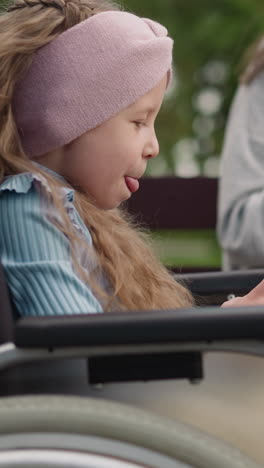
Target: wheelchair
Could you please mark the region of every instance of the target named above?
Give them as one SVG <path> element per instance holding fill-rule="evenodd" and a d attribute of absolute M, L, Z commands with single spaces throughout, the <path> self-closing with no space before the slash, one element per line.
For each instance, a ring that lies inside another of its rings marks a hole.
<path fill-rule="evenodd" d="M 214 272 L 206 273 L 176 274 L 178 280 L 188 285 L 200 305 L 196 308 L 171 310 L 136 311 L 125 313 L 44 317 L 16 317 L 3 272 L 0 264 L 0 468 L 217 468 L 260 468 L 259 464 L 238 449 L 221 440 L 190 425 L 156 415 L 131 405 L 118 403 L 100 397 L 100 387 L 109 383 L 140 382 L 154 382 L 158 380 L 187 379 L 192 383 L 199 382 L 203 377 L 203 358 L 206 353 L 221 351 L 235 352 L 263 356 L 264 316 L 262 307 L 220 309 L 218 305 L 231 294 L 240 295 L 247 293 L 263 278 L 263 270 L 230 273 Z"/>
<path fill-rule="evenodd" d="M 193 427 L 155 415 L 135 407 L 92 397 L 89 388 L 109 382 L 115 382 L 186 378 L 192 382 L 203 377 L 203 353 L 222 350 L 263 355 L 264 315 L 260 307 L 220 309 L 217 305 L 180 310 L 115 313 L 81 316 L 15 318 L 4 276 L 1 269 L 0 296 L 0 467 L 11 468 L 21 467 L 110 468 L 185 468 L 189 467 L 210 468 L 256 468 L 260 466 L 237 449 Z M 195 293 L 215 293 L 214 280 L 220 293 L 225 294 L 227 284 L 230 291 L 237 293 L 236 284 L 245 291 L 249 282 L 245 275 L 240 273 L 239 283 L 236 274 L 229 274 L 228 283 L 223 273 L 196 273 L 188 277 L 189 286 Z M 262 274 L 261 270 L 250 274 L 250 285 L 258 282 Z"/>

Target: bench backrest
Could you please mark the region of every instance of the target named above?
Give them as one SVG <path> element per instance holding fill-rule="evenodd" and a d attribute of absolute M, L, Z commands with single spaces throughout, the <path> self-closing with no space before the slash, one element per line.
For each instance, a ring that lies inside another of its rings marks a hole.
<path fill-rule="evenodd" d="M 187 232 L 189 245 L 185 244 L 188 252 L 188 247 L 193 238 L 196 246 L 200 238 L 207 253 L 207 257 L 203 255 L 202 260 L 203 266 L 192 266 L 188 267 L 180 264 L 169 266 L 176 272 L 211 271 L 220 269 L 220 248 L 217 244 L 215 233 L 216 221 L 216 214 L 218 183 L 218 178 L 197 177 L 193 178 L 182 178 L 174 177 L 149 177 L 143 178 L 140 182 L 140 190 L 134 194 L 127 203 L 128 211 L 135 215 L 139 222 L 151 229 L 153 231 L 169 230 L 170 243 L 174 236 L 176 240 L 176 249 L 173 255 L 177 257 L 177 239 L 185 241 L 185 232 L 190 231 L 191 237 Z M 209 254 L 212 250 L 214 257 L 213 264 Z M 190 265 L 190 252 L 186 253 L 189 258 L 188 262 Z M 180 251 L 180 256 L 185 255 L 184 251 Z M 164 232 L 166 240 L 169 233 Z M 209 244 L 205 244 L 209 238 Z M 175 235 L 171 231 L 175 231 Z"/>
<path fill-rule="evenodd" d="M 130 212 L 138 216 L 140 220 L 144 221 L 149 228 L 156 229 L 215 229 L 216 223 L 216 207 L 217 201 L 218 179 L 214 178 L 197 177 L 193 178 L 165 177 L 144 177 L 140 183 L 140 190 L 134 194 L 129 200 L 127 205 Z"/>

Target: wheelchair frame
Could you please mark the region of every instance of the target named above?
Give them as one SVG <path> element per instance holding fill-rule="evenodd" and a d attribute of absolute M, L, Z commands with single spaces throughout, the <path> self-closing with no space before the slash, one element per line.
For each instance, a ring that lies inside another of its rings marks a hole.
<path fill-rule="evenodd" d="M 25 369 L 29 364 L 37 363 L 40 373 L 43 363 L 56 362 L 63 360 L 88 359 L 88 369 L 87 376 L 90 384 L 96 385 L 108 382 L 117 382 L 145 380 L 186 378 L 195 383 L 203 377 L 203 353 L 218 351 L 241 353 L 263 356 L 264 320 L 263 307 L 231 308 L 220 309 L 217 305 L 203 306 L 187 309 L 146 311 L 136 311 L 125 313 L 113 313 L 98 315 L 83 315 L 52 317 L 26 317 L 14 319 L 13 309 L 3 271 L 0 265 L 0 379 L 9 379 L 8 373 L 14 369 Z M 188 285 L 200 304 L 211 302 L 217 304 L 232 294 L 238 295 L 246 293 L 264 277 L 262 269 L 248 272 L 225 273 L 221 272 L 197 273 L 186 275 L 176 275 L 177 279 Z M 223 457 L 225 447 L 220 449 L 216 458 L 216 451 L 199 459 L 199 446 L 195 443 L 201 437 L 199 433 L 190 438 L 186 447 L 178 434 L 184 429 L 180 426 L 177 437 L 179 457 L 179 464 L 174 460 L 174 466 L 182 467 L 181 462 L 196 463 L 188 466 L 207 467 L 254 468 L 258 466 L 255 462 L 246 458 L 240 459 L 235 452 L 230 452 L 227 465 Z M 202 438 L 215 448 L 214 442 L 203 435 Z M 171 447 L 166 453 L 169 457 L 176 456 Z M 171 425 L 166 437 L 171 433 L 177 436 Z M 31 394 L 33 404 L 37 405 L 38 399 Z M 114 422 L 116 406 L 110 414 Z M 16 391 L 12 392 L 12 378 L 10 384 L 11 395 L 16 395 Z M 5 404 L 8 391 L 1 400 Z M 196 459 L 192 459 L 192 443 Z M 153 444 L 143 445 L 154 450 Z M 11 417 L 16 417 L 11 407 Z M 1 444 L 0 446 L 0 468 L 1 464 Z M 5 418 L 8 423 L 8 410 Z M 92 404 L 96 407 L 97 403 L 93 400 Z M 49 396 L 50 402 L 55 397 Z M 153 420 L 153 427 L 158 422 Z M 181 453 L 181 443 L 184 447 Z"/>

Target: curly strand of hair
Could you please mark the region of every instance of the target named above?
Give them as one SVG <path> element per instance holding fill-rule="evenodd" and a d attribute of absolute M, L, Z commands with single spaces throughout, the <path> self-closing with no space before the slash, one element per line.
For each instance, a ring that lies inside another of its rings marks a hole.
<path fill-rule="evenodd" d="M 39 0 L 39 1 L 45 8 L 49 7 L 58 9 L 60 12 L 64 13 L 64 9 L 65 5 L 60 2 L 51 1 Z"/>
<path fill-rule="evenodd" d="M 53 8 L 58 9 L 61 13 L 65 13 L 65 8 L 69 7 L 68 6 L 68 5 L 73 6 L 80 8 L 84 7 L 84 8 L 88 9 L 92 12 L 96 11 L 96 6 L 91 6 L 85 2 L 80 2 L 79 0 L 77 4 L 74 0 L 67 0 L 64 2 L 57 0 L 58 1 L 52 0 L 43 0 L 33 1 L 27 0 L 23 0 L 18 2 L 17 2 L 13 5 L 9 6 L 6 10 L 6 12 L 11 12 L 15 10 L 19 10 L 28 7 L 30 8 L 41 5 L 46 8 Z M 91 13 L 90 17 L 91 16 L 92 16 L 96 13 Z"/>

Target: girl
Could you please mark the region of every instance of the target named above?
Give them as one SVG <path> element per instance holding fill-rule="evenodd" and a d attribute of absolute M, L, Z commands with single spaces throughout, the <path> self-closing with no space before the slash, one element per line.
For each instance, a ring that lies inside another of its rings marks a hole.
<path fill-rule="evenodd" d="M 138 189 L 148 161 L 158 154 L 159 148 L 154 129 L 154 124 L 171 77 L 172 43 L 165 28 L 156 22 L 121 11 L 113 3 L 96 0 L 17 0 L 0 17 L 0 255 L 16 310 L 21 315 L 47 315 L 85 313 L 99 313 L 104 311 L 185 307 L 193 305 L 193 300 L 189 292 L 172 278 L 166 269 L 156 260 L 146 242 L 145 235 L 133 226 L 120 205 Z"/>
<path fill-rule="evenodd" d="M 17 0 L 0 18 L 0 230 L 0 245 L 1 259 L 16 309 L 20 315 L 46 315 L 102 312 L 110 310 L 122 310 L 185 307 L 194 304 L 189 292 L 172 278 L 153 256 L 142 234 L 129 222 L 128 217 L 118 206 L 137 190 L 149 159 L 156 156 L 159 150 L 154 128 L 154 123 L 171 77 L 172 43 L 165 28 L 157 23 L 120 10 L 113 3 L 97 0 Z"/>

